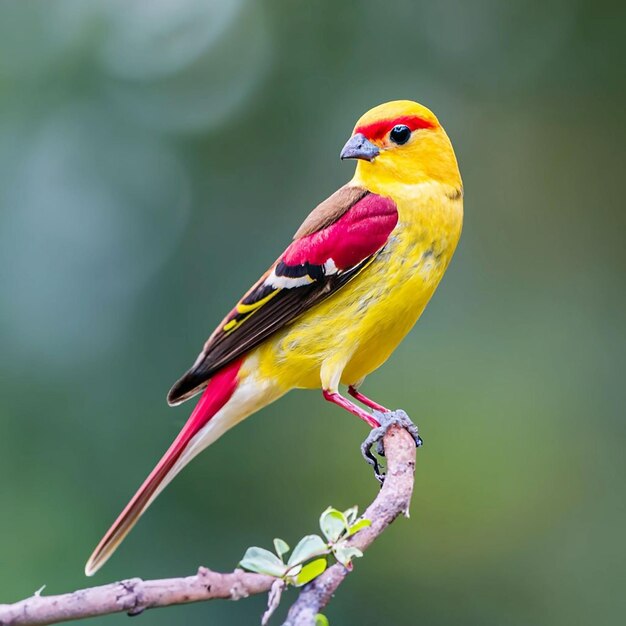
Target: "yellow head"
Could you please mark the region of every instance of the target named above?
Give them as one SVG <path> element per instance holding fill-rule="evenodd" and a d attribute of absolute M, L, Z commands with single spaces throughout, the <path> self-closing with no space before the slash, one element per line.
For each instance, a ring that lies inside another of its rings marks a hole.
<path fill-rule="evenodd" d="M 447 135 L 432 111 L 415 102 L 403 100 L 389 102 L 373 108 L 359 119 L 351 137 L 341 152 L 341 159 L 354 158 L 359 160 L 354 178 L 373 191 L 378 190 L 382 192 L 388 184 L 417 184 L 430 181 L 437 181 L 461 189 L 461 179 L 454 151 Z"/>

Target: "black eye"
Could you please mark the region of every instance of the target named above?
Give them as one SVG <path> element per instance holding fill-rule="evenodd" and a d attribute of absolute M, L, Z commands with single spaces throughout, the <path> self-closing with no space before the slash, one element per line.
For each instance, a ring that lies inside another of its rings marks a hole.
<path fill-rule="evenodd" d="M 405 125 L 396 125 L 390 132 L 390 139 L 395 143 L 399 145 L 403 145 L 409 140 L 411 135 L 411 131 L 409 127 Z"/>

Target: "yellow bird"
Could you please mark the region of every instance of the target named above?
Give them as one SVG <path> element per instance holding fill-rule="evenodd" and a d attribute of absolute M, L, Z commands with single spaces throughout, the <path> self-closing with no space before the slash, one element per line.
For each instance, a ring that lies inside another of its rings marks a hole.
<path fill-rule="evenodd" d="M 358 122 L 340 157 L 358 160 L 354 178 L 315 208 L 298 229 L 291 244 L 212 333 L 191 369 L 170 390 L 167 401 L 174 406 L 203 391 L 202 396 L 179 435 L 95 549 L 84 572 L 90 576 L 103 565 L 157 495 L 189 461 L 237 423 L 295 388 L 321 388 L 324 398 L 350 411 L 373 427 L 380 426 L 376 416 L 339 393 L 340 384 L 347 385 L 349 394 L 371 410 L 386 412 L 385 408 L 358 392 L 365 377 L 383 364 L 417 321 L 448 267 L 462 231 L 463 186 L 451 142 L 432 111 L 412 101 L 393 101 L 371 109 Z"/>

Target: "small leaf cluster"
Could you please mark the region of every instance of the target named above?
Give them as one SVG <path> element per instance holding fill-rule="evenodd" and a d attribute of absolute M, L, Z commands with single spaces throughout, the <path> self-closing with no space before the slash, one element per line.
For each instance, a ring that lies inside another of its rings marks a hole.
<path fill-rule="evenodd" d="M 274 539 L 274 552 L 258 547 L 249 547 L 239 565 L 247 570 L 280 578 L 287 584 L 299 587 L 311 581 L 323 573 L 328 566 L 328 559 L 331 555 L 348 569 L 352 569 L 352 559 L 362 556 L 362 552 L 357 548 L 347 545 L 347 539 L 363 528 L 370 525 L 370 519 L 357 519 L 358 511 L 356 506 L 342 512 L 329 506 L 321 515 L 319 523 L 324 538 L 317 534 L 307 535 L 300 540 L 287 559 L 290 548 L 287 543 L 279 538 Z"/>

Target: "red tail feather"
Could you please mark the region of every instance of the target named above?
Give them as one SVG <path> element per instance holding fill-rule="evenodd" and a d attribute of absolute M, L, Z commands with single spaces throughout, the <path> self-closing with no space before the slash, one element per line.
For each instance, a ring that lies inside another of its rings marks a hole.
<path fill-rule="evenodd" d="M 229 400 L 237 387 L 237 377 L 243 359 L 239 359 L 221 370 L 212 378 L 185 425 L 170 447 L 107 532 L 94 551 L 85 568 L 86 575 L 92 575 L 104 564 L 129 532 L 142 514 L 161 491 L 182 468 L 185 463 L 177 465 L 190 442 L 211 419 Z"/>

